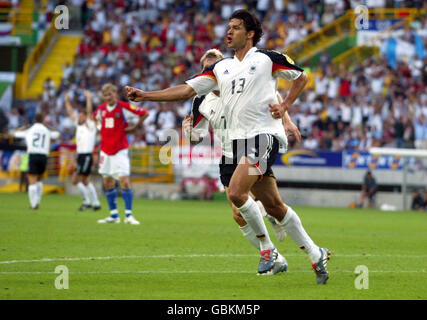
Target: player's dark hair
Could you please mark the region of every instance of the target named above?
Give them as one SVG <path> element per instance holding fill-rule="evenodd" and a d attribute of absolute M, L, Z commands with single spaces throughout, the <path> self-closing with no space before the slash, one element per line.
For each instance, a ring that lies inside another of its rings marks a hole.
<path fill-rule="evenodd" d="M 38 114 L 35 114 L 34 118 L 34 122 L 37 123 L 43 123 L 44 117 L 45 116 L 41 113 L 36 113 Z"/>
<path fill-rule="evenodd" d="M 79 108 L 78 112 L 80 113 L 84 113 L 82 114 L 87 115 L 87 113 L 86 109 L 82 108 Z"/>
<path fill-rule="evenodd" d="M 257 46 L 256 45 L 260 40 L 263 34 L 261 23 L 259 19 L 255 15 L 248 11 L 243 9 L 239 9 L 241 10 L 234 11 L 229 20 L 234 19 L 238 19 L 242 20 L 244 25 L 247 32 L 252 31 L 254 31 L 253 44 L 253 46 Z"/>

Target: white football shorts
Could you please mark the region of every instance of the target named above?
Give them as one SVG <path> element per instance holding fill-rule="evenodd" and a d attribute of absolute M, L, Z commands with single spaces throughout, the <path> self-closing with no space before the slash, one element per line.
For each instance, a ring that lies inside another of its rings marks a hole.
<path fill-rule="evenodd" d="M 120 177 L 126 176 L 130 176 L 130 161 L 128 151 L 128 149 L 122 149 L 113 155 L 109 155 L 100 150 L 99 170 L 99 174 L 105 177 L 112 177 L 117 180 Z"/>

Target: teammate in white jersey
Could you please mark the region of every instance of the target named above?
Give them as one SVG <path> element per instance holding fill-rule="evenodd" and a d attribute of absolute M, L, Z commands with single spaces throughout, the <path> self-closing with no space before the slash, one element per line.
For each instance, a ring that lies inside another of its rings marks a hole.
<path fill-rule="evenodd" d="M 68 115 L 76 126 L 76 135 L 77 167 L 76 171 L 72 174 L 72 184 L 77 186 L 79 189 L 83 199 L 83 203 L 78 210 L 82 211 L 90 208 L 94 211 L 101 209 L 100 203 L 94 186 L 90 180 L 90 176 L 93 162 L 93 153 L 96 141 L 96 133 L 97 131 L 95 122 L 92 119 L 92 106 L 91 95 L 89 91 L 85 89 L 84 93 L 86 100 L 86 109 L 80 109 L 76 118 L 70 99 L 69 94 L 65 94 L 65 104 Z"/>
<path fill-rule="evenodd" d="M 300 67 L 296 66 L 288 56 L 275 51 L 260 50 L 255 47 L 262 35 L 261 24 L 257 17 L 246 10 L 238 10 L 230 16 L 226 38 L 226 45 L 236 53 L 232 58 L 221 60 L 197 76 L 189 80 L 185 84 L 154 92 L 147 92 L 131 87 L 126 87 L 128 99 L 138 101 L 172 101 L 188 99 L 196 95 L 202 96 L 219 89 L 229 136 L 233 143 L 233 161 L 237 166 L 230 181 L 229 192 L 230 199 L 239 210 L 246 222 L 251 226 L 261 243 L 259 273 L 266 273 L 272 270 L 278 255 L 277 249 L 271 241 L 261 216 L 259 207 L 249 195 L 250 190 L 261 201 L 268 213 L 277 219 L 297 245 L 307 253 L 312 263 L 318 284 L 325 284 L 329 278 L 327 263 L 330 254 L 327 249 L 318 247 L 311 239 L 305 231 L 298 216 L 292 208 L 284 204 L 280 196 L 271 167 L 278 153 L 279 144 L 288 145 L 281 119 L 301 93 L 309 79 Z M 276 94 L 278 77 L 293 81 L 283 102 L 279 103 Z"/>
<path fill-rule="evenodd" d="M 46 169 L 47 161 L 47 157 L 50 151 L 50 143 L 51 139 L 58 139 L 60 135 L 58 131 L 50 131 L 43 123 L 44 118 L 42 113 L 35 114 L 35 122 L 29 129 L 20 128 L 15 132 L 14 136 L 18 138 L 25 138 L 27 147 L 27 152 L 29 155 L 28 182 L 29 182 L 28 193 L 31 209 L 36 211 L 39 207 L 43 190 L 43 186 L 42 177 Z"/>

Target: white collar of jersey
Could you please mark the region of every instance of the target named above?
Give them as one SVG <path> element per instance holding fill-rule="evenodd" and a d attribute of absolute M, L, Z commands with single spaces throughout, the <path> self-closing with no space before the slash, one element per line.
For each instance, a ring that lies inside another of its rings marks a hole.
<path fill-rule="evenodd" d="M 253 48 L 249 49 L 245 56 L 241 62 L 242 62 L 248 57 L 258 50 L 259 49 L 255 47 L 251 47 Z M 235 59 L 237 59 L 237 61 L 241 61 L 236 57 L 234 56 Z"/>
<path fill-rule="evenodd" d="M 40 126 L 45 127 L 47 127 L 42 123 L 37 122 L 36 124 L 35 122 L 33 126 L 40 127 Z"/>
<path fill-rule="evenodd" d="M 110 113 L 116 106 L 117 105 L 113 105 L 111 106 L 107 104 L 107 109 Z"/>

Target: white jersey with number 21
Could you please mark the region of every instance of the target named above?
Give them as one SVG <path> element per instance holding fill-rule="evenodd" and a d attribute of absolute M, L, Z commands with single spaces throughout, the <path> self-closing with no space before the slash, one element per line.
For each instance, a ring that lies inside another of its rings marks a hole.
<path fill-rule="evenodd" d="M 15 136 L 19 138 L 25 138 L 27 147 L 27 153 L 32 154 L 41 154 L 48 155 L 50 150 L 50 140 L 59 138 L 59 132 L 49 130 L 47 127 L 40 123 L 36 123 L 28 129 L 24 131 L 15 132 Z"/>

